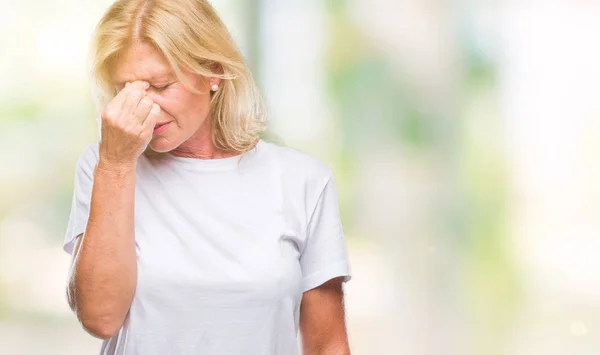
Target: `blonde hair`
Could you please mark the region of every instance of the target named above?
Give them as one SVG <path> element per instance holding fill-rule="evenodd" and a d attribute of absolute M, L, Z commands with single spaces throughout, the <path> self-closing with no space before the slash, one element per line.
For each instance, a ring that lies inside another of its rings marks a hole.
<path fill-rule="evenodd" d="M 100 110 L 115 96 L 117 92 L 110 74 L 119 58 L 134 40 L 140 40 L 154 46 L 163 54 L 179 79 L 183 79 L 182 70 L 208 77 L 216 77 L 222 79 L 219 90 L 211 96 L 210 115 L 212 119 L 212 140 L 216 147 L 223 150 L 242 153 L 251 148 L 260 135 L 275 135 L 267 129 L 267 121 L 262 98 L 250 71 L 231 36 L 211 5 L 205 0 L 119 0 L 111 5 L 97 25 L 93 40 L 91 56 L 91 71 L 96 91 L 96 100 Z M 182 80 L 181 82 L 191 91 L 197 92 Z"/>

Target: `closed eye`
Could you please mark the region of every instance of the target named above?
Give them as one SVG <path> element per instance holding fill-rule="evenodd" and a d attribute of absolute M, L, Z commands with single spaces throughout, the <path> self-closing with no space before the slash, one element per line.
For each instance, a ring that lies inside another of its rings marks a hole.
<path fill-rule="evenodd" d="M 171 85 L 174 83 L 170 83 L 162 86 L 153 86 L 153 88 L 157 91 L 162 91 L 166 89 Z"/>

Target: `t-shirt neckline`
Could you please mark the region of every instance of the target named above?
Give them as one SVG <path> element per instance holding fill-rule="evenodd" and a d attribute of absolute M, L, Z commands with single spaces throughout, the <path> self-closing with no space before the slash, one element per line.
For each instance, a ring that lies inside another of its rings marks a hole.
<path fill-rule="evenodd" d="M 239 167 L 239 163 L 251 158 L 254 155 L 260 150 L 264 143 L 261 138 L 254 147 L 244 153 L 229 157 L 222 158 L 208 159 L 176 156 L 168 152 L 164 154 L 165 159 L 169 160 L 176 163 L 184 165 L 189 168 L 196 170 L 227 170 Z"/>

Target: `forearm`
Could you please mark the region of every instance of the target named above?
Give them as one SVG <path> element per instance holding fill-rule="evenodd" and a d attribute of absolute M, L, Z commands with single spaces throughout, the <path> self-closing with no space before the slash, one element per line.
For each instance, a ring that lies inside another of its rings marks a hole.
<path fill-rule="evenodd" d="M 95 168 L 89 220 L 73 265 L 69 287 L 70 298 L 73 302 L 72 306 L 83 325 L 90 333 L 99 337 L 108 337 L 120 328 L 130 306 L 136 286 L 137 272 L 134 232 L 135 163 L 130 164 L 111 165 L 101 160 Z"/>

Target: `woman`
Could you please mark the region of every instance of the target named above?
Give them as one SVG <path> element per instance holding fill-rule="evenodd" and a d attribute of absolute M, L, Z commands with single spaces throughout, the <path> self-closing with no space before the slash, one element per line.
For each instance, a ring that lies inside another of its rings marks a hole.
<path fill-rule="evenodd" d="M 93 51 L 93 72 L 100 92 L 101 139 L 84 150 L 76 166 L 73 204 L 63 249 L 74 256 L 68 286 L 68 301 L 87 332 L 104 340 L 100 354 L 252 354 L 298 354 L 297 335 L 299 330 L 303 355 L 350 354 L 344 320 L 342 283 L 350 279 L 350 269 L 338 210 L 336 189 L 331 170 L 309 155 L 259 139 L 266 129 L 257 87 L 227 30 L 206 0 L 121 1 L 114 2 L 97 26 Z"/>

